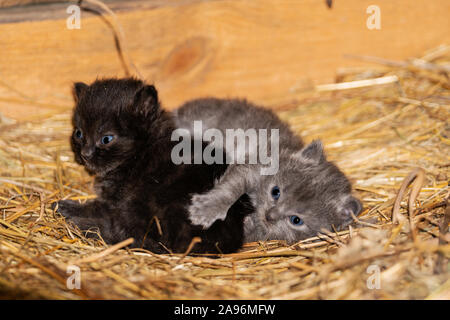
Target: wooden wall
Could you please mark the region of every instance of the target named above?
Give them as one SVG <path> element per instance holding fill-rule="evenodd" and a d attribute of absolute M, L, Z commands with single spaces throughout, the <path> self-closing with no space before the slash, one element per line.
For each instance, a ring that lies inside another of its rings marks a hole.
<path fill-rule="evenodd" d="M 56 1 L 54 0 L 0 0 L 0 8 L 4 7 L 19 6 L 27 5 L 31 4 L 44 3 L 57 2 L 57 0 Z"/>
<path fill-rule="evenodd" d="M 268 106 L 290 102 L 298 96 L 296 89 L 308 83 L 324 83 L 333 81 L 337 67 L 366 65 L 361 62 L 344 58 L 345 54 L 368 55 L 397 60 L 415 57 L 436 46 L 450 43 L 450 1 L 446 0 L 358 0 L 334 1 L 332 10 L 326 6 L 325 1 L 311 0 L 267 0 L 161 1 L 126 1 L 112 2 L 111 7 L 116 10 L 127 40 L 128 52 L 145 79 L 156 84 L 165 107 L 172 108 L 188 99 L 208 95 L 225 97 L 234 96 L 245 97 Z M 43 7 L 0 9 L 0 111 L 8 116 L 22 119 L 54 109 L 71 107 L 71 82 L 76 81 L 93 81 L 96 77 L 124 76 L 118 60 L 111 31 L 99 17 L 82 12 L 81 29 L 70 30 L 66 28 L 67 4 L 56 4 Z M 366 8 L 375 2 L 381 8 L 381 30 L 368 30 Z"/>

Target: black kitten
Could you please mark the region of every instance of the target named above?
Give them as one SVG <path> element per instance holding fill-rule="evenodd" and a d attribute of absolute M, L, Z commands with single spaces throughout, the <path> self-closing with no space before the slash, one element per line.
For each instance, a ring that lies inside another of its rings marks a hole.
<path fill-rule="evenodd" d="M 225 172 L 227 165 L 186 164 L 176 165 L 171 161 L 171 151 L 176 142 L 171 141 L 171 135 L 175 127 L 171 113 L 164 111 L 159 105 L 156 88 L 139 80 L 129 78 L 97 80 L 91 85 L 76 83 L 73 90 L 76 105 L 73 116 L 73 125 L 74 129 L 71 139 L 71 145 L 77 162 L 85 167 L 90 174 L 95 175 L 95 189 L 98 197 L 83 204 L 68 200 L 58 202 L 58 211 L 82 230 L 99 229 L 102 238 L 109 243 L 115 243 L 131 237 L 135 239 L 133 246 L 142 247 L 154 252 L 182 252 L 186 251 L 193 237 L 199 236 L 202 241 L 193 247 L 192 252 L 203 253 L 224 253 L 236 251 L 241 247 L 243 240 L 243 218 L 254 210 L 247 195 L 243 195 L 229 211 L 226 220 L 214 223 L 208 230 L 192 225 L 188 219 L 187 210 L 192 195 L 213 189 L 214 181 Z"/>

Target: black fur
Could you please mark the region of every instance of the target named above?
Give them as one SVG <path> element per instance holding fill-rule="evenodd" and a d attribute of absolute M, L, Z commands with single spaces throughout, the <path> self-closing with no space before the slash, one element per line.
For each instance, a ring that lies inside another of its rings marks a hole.
<path fill-rule="evenodd" d="M 159 105 L 156 88 L 134 78 L 98 80 L 89 86 L 82 83 L 75 83 L 73 91 L 76 104 L 73 116 L 74 131 L 71 138 L 71 145 L 77 162 L 85 167 L 90 174 L 95 175 L 95 187 L 98 197 L 83 204 L 68 200 L 58 202 L 58 211 L 82 230 L 99 229 L 102 238 L 108 243 L 115 243 L 131 237 L 135 238 L 134 247 L 142 247 L 154 252 L 163 253 L 168 249 L 173 252 L 185 252 L 194 236 L 200 237 L 202 241 L 194 246 L 191 252 L 204 253 L 225 253 L 237 251 L 241 247 L 243 240 L 243 219 L 254 210 L 247 195 L 243 195 L 230 209 L 224 221 L 218 221 L 205 231 L 199 226 L 192 225 L 188 219 L 186 207 L 190 204 L 191 195 L 204 192 L 212 188 L 215 180 L 226 171 L 227 165 L 185 164 L 175 166 L 170 157 L 172 147 L 178 142 L 172 142 L 170 138 L 175 127 L 171 113 L 164 111 Z M 106 134 L 114 137 L 112 141 L 105 145 L 100 142 Z M 161 228 L 161 234 L 157 222 Z"/>

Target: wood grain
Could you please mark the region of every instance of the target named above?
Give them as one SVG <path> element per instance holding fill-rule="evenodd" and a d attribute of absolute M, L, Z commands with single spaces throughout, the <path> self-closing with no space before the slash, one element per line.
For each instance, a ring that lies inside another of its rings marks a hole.
<path fill-rule="evenodd" d="M 450 18 L 450 0 L 376 1 L 381 10 L 381 30 L 368 30 L 366 26 L 366 8 L 373 3 L 365 0 L 335 1 L 330 11 L 323 0 L 272 0 L 240 1 L 187 1 L 175 2 L 147 1 L 144 10 L 118 11 L 118 17 L 124 29 L 129 55 L 146 80 L 154 82 L 160 92 L 161 99 L 167 108 L 172 108 L 189 99 L 202 96 L 244 97 L 265 105 L 273 105 L 290 102 L 298 96 L 294 89 L 308 82 L 319 84 L 333 81 L 337 67 L 366 65 L 361 62 L 345 59 L 344 54 L 370 55 L 396 60 L 419 56 L 427 50 L 450 42 Z M 117 56 L 111 31 L 99 17 L 82 13 L 81 30 L 67 30 L 65 9 L 54 13 L 59 19 L 51 19 L 0 24 L 0 111 L 8 116 L 23 119 L 38 113 L 44 114 L 54 109 L 70 108 L 72 102 L 70 93 L 72 81 L 92 81 L 99 77 L 120 76 L 124 74 Z"/>
<path fill-rule="evenodd" d="M 46 3 L 55 2 L 55 0 L 0 0 L 0 8 L 5 7 L 20 6 L 32 4 L 42 3 Z"/>

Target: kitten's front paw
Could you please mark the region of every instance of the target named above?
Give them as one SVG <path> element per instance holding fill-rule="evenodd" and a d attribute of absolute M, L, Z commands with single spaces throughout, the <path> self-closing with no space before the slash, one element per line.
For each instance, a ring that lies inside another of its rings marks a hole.
<path fill-rule="evenodd" d="M 212 201 L 210 196 L 207 194 L 203 195 L 194 195 L 192 198 L 192 204 L 188 207 L 189 214 L 189 218 L 194 225 L 202 225 L 205 229 L 208 228 L 218 219 L 223 220 L 225 219 L 227 214 L 228 208 L 223 209 L 217 203 L 217 201 Z"/>
<path fill-rule="evenodd" d="M 53 202 L 52 209 L 58 208 L 55 210 L 62 215 L 67 218 L 72 218 L 81 214 L 81 205 L 79 202 L 71 200 L 62 200 L 54 203 Z"/>
<path fill-rule="evenodd" d="M 56 209 L 56 211 L 66 218 L 65 219 L 66 223 L 71 224 L 78 227 L 80 230 L 85 231 L 90 230 L 94 228 L 98 229 L 97 227 L 96 220 L 88 217 L 85 217 L 83 213 L 82 206 L 84 206 L 77 201 L 69 200 L 62 200 L 54 203 L 53 202 L 52 209 Z M 87 233 L 85 236 L 90 237 Z M 95 235 L 92 237 L 96 237 Z"/>

